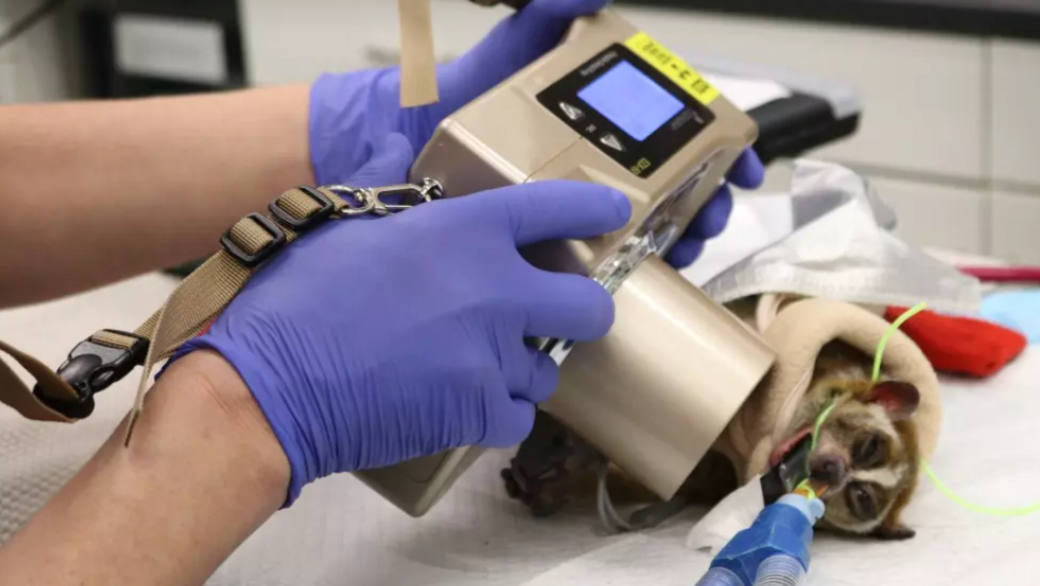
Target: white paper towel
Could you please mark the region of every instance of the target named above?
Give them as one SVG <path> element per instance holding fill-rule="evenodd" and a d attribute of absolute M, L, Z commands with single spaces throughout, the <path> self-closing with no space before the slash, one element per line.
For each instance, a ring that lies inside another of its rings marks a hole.
<path fill-rule="evenodd" d="M 695 524 L 686 539 L 687 548 L 715 555 L 739 532 L 751 526 L 765 506 L 759 475 L 751 481 L 729 495 L 714 507 L 701 519 Z"/>

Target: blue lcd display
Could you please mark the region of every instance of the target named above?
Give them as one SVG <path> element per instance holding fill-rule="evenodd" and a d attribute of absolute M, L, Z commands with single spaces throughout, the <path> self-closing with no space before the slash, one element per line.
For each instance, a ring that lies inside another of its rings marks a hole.
<path fill-rule="evenodd" d="M 609 121 L 638 141 L 643 141 L 683 109 L 683 103 L 627 61 L 621 61 L 578 93 L 578 97 L 600 113 Z"/>

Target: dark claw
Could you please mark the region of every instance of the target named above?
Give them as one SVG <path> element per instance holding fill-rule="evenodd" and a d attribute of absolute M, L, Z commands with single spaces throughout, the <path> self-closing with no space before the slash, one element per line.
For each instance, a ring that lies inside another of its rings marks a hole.
<path fill-rule="evenodd" d="M 904 526 L 888 527 L 883 526 L 878 528 L 870 535 L 881 541 L 901 541 L 910 539 L 916 536 L 916 532 L 913 530 Z"/>
<path fill-rule="evenodd" d="M 512 475 L 511 470 L 505 469 L 501 471 L 501 476 L 505 484 L 507 495 L 512 499 L 520 499 L 522 492 L 520 486 Z"/>

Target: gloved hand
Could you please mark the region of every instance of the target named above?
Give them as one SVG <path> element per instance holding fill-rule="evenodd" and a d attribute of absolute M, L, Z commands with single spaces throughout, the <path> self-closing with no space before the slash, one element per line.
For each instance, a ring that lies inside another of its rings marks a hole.
<path fill-rule="evenodd" d="M 576 17 L 597 12 L 609 4 L 609 0 L 535 0 L 521 11 L 505 19 L 478 45 L 461 57 L 437 68 L 441 102 L 426 107 L 401 109 L 399 68 L 390 68 L 321 76 L 311 88 L 309 134 L 311 159 L 316 181 L 320 185 L 343 183 L 371 156 L 376 145 L 381 145 L 390 132 L 405 134 L 416 153 L 430 140 L 437 125 L 447 116 L 495 86 L 557 45 Z M 690 264 L 701 252 L 704 240 L 719 235 L 728 220 L 733 204 L 727 187 L 723 187 L 716 198 L 706 206 L 667 260 L 678 268 Z M 761 182 L 762 166 L 752 152 L 735 168 L 730 180 L 744 188 L 757 188 Z"/>
<path fill-rule="evenodd" d="M 681 269 L 691 265 L 703 252 L 705 241 L 720 235 L 726 226 L 733 208 L 733 199 L 730 183 L 740 188 L 750 190 L 759 188 L 764 180 L 764 168 L 756 153 L 752 150 L 746 150 L 734 165 L 727 178 L 728 182 L 719 188 L 714 197 L 703 206 L 680 239 L 672 248 L 665 259 L 673 267 Z"/>
<path fill-rule="evenodd" d="M 288 456 L 292 472 L 287 504 L 294 501 L 305 484 L 330 474 L 383 466 L 460 446 L 508 447 L 522 441 L 532 429 L 536 404 L 548 399 L 558 383 L 557 367 L 549 357 L 524 345 L 525 336 L 545 336 L 586 341 L 606 335 L 613 321 L 613 301 L 604 289 L 586 277 L 540 271 L 522 259 L 517 248 L 534 242 L 560 238 L 587 238 L 619 229 L 628 221 L 632 209 L 622 193 L 587 183 L 543 182 L 424 204 L 394 216 L 370 221 L 336 220 L 297 241 L 257 273 L 207 333 L 185 345 L 176 357 L 203 347 L 217 351 L 229 361 L 249 387 Z M 351 183 L 381 185 L 401 183 L 413 155 L 408 140 L 391 134 L 382 149 Z"/>

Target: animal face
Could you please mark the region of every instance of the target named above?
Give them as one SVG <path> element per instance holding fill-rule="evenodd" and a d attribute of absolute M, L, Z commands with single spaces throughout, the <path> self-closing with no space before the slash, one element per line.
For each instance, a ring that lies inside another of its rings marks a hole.
<path fill-rule="evenodd" d="M 916 485 L 919 458 L 915 430 L 910 419 L 919 404 L 919 392 L 912 385 L 895 381 L 884 381 L 874 385 L 867 376 L 838 372 L 815 380 L 792 426 L 791 436 L 798 437 L 810 431 L 818 415 L 832 399 L 835 406 L 820 431 L 817 446 L 810 460 L 811 482 L 818 487 L 826 487 L 823 497 L 827 510 L 822 522 L 824 526 L 842 532 L 888 539 L 906 539 L 915 533 L 900 523 L 899 516 L 908 503 Z"/>

